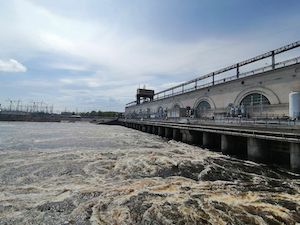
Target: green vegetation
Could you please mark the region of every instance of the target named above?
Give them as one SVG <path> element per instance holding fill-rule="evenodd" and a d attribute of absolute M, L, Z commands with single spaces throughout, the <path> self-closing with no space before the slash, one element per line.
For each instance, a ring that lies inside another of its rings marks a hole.
<path fill-rule="evenodd" d="M 103 112 L 99 110 L 98 112 L 94 111 L 82 113 L 79 114 L 81 115 L 79 116 L 88 118 L 93 117 L 120 117 L 121 115 L 121 113 L 112 111 L 109 111 Z"/>

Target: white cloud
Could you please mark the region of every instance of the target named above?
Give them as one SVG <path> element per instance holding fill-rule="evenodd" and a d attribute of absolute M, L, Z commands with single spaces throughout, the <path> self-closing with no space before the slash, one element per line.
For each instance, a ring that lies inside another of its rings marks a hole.
<path fill-rule="evenodd" d="M 27 68 L 19 62 L 18 61 L 13 59 L 8 59 L 10 60 L 0 60 L 0 71 L 5 72 L 26 72 L 27 70 Z"/>
<path fill-rule="evenodd" d="M 20 41 L 29 39 L 30 44 L 26 43 L 26 46 L 31 46 L 31 50 L 26 52 L 32 52 L 56 54 L 63 58 L 65 62 L 57 62 L 55 67 L 68 70 L 83 71 L 90 69 L 85 65 L 93 65 L 94 72 L 104 67 L 111 74 L 110 79 L 118 79 L 122 78 L 131 80 L 134 79 L 139 83 L 140 76 L 148 76 L 163 75 L 172 77 L 174 82 L 187 80 L 199 75 L 246 58 L 278 46 L 282 37 L 273 37 L 271 40 L 258 36 L 262 29 L 258 28 L 254 35 L 248 34 L 214 38 L 200 37 L 196 40 L 188 42 L 174 42 L 167 40 L 161 40 L 150 37 L 143 36 L 139 33 L 125 33 L 117 29 L 104 21 L 99 21 L 77 18 L 71 18 L 59 15 L 33 1 L 24 1 L 16 0 L 17 26 L 13 22 L 10 27 L 17 27 L 17 31 L 24 34 L 14 35 L 20 37 Z M 75 61 L 80 63 L 77 66 L 70 63 Z"/>
<path fill-rule="evenodd" d="M 49 64 L 47 65 L 51 67 L 51 68 L 58 69 L 74 71 L 91 71 L 91 68 L 89 66 L 77 64 L 65 63 L 61 63 L 60 62 L 56 63 Z"/>
<path fill-rule="evenodd" d="M 0 41 L 2 45 L 0 57 L 4 58 L 11 57 L 21 59 L 25 61 L 29 60 L 39 63 L 45 59 L 42 64 L 47 66 L 41 79 L 35 78 L 19 84 L 33 89 L 45 85 L 55 87 L 60 96 L 55 96 L 55 101 L 62 101 L 69 105 L 71 98 L 79 104 L 86 104 L 87 99 L 97 99 L 103 97 L 121 99 L 122 103 L 135 95 L 135 89 L 140 85 L 147 84 L 147 87 L 154 87 L 158 91 L 212 71 L 287 43 L 293 41 L 293 35 L 277 31 L 288 23 L 295 32 L 294 36 L 299 37 L 297 29 L 293 29 L 298 17 L 292 19 L 286 18 L 282 19 L 282 26 L 255 27 L 256 31 L 250 30 L 246 33 L 229 34 L 213 38 L 204 36 L 199 37 L 187 42 L 179 42 L 147 36 L 143 36 L 140 32 L 129 31 L 125 33 L 112 24 L 108 24 L 103 20 L 97 20 L 90 18 L 67 17 L 63 14 L 57 14 L 47 8 L 40 5 L 35 1 L 14 0 L 14 10 L 10 11 L 3 10 L 6 19 L 0 21 Z M 70 70 L 57 73 L 46 78 L 47 69 L 55 69 Z M 42 95 L 46 95 L 48 90 L 44 88 Z M 272 30 L 277 33 L 269 35 Z M 85 100 L 80 102 L 80 98 Z"/>

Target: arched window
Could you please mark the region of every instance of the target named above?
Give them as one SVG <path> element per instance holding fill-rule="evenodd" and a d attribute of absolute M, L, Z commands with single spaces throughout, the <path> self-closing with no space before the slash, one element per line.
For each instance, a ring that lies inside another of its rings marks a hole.
<path fill-rule="evenodd" d="M 269 105 L 270 103 L 270 101 L 263 95 L 259 93 L 252 93 L 254 94 L 250 94 L 243 98 L 240 104 L 240 105 L 249 106 L 265 105 Z"/>
<path fill-rule="evenodd" d="M 202 115 L 211 109 L 211 107 L 209 103 L 206 101 L 204 100 L 200 102 L 199 103 L 196 108 L 195 111 L 195 116 L 198 118 L 202 117 Z"/>

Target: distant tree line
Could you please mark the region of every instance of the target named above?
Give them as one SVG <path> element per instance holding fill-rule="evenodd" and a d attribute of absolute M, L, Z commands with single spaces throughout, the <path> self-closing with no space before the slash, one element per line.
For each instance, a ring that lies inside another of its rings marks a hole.
<path fill-rule="evenodd" d="M 101 117 L 119 117 L 123 114 L 122 113 L 111 111 L 106 111 L 104 112 L 99 110 L 99 111 L 83 112 L 78 114 L 82 117 L 88 118 Z"/>

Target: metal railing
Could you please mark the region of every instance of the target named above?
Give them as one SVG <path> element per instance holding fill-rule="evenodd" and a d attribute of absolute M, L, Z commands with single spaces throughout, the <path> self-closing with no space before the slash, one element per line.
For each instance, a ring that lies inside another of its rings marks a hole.
<path fill-rule="evenodd" d="M 126 119 L 123 121 L 148 121 L 155 122 L 172 123 L 181 124 L 204 125 L 210 125 L 231 126 L 247 126 L 272 127 L 288 127 L 296 129 L 299 129 L 300 125 L 300 121 L 299 120 L 295 120 L 280 118 L 258 118 L 260 117 L 250 118 L 228 117 L 213 119 L 188 118 L 188 117 L 176 117 L 172 118 L 162 119 L 153 118 L 153 119 L 149 118 L 145 119 L 146 118 L 134 119 Z"/>
<path fill-rule="evenodd" d="M 181 84 L 164 90 L 159 92 L 154 95 L 154 101 L 189 92 L 227 82 L 241 78 L 258 74 L 264 72 L 273 70 L 300 63 L 300 57 L 298 57 L 280 62 L 275 64 L 275 55 L 300 47 L 300 41 L 298 41 L 282 47 L 266 53 L 262 54 L 252 58 L 232 65 L 213 72 Z M 259 68 L 249 71 L 240 74 L 240 67 L 271 57 L 272 61 L 271 65 Z M 217 76 L 233 69 L 236 69 L 235 75 L 220 79 L 216 80 Z M 127 103 L 126 107 L 132 106 L 136 104 L 135 100 L 134 102 Z M 199 85 L 199 81 L 205 82 Z"/>

